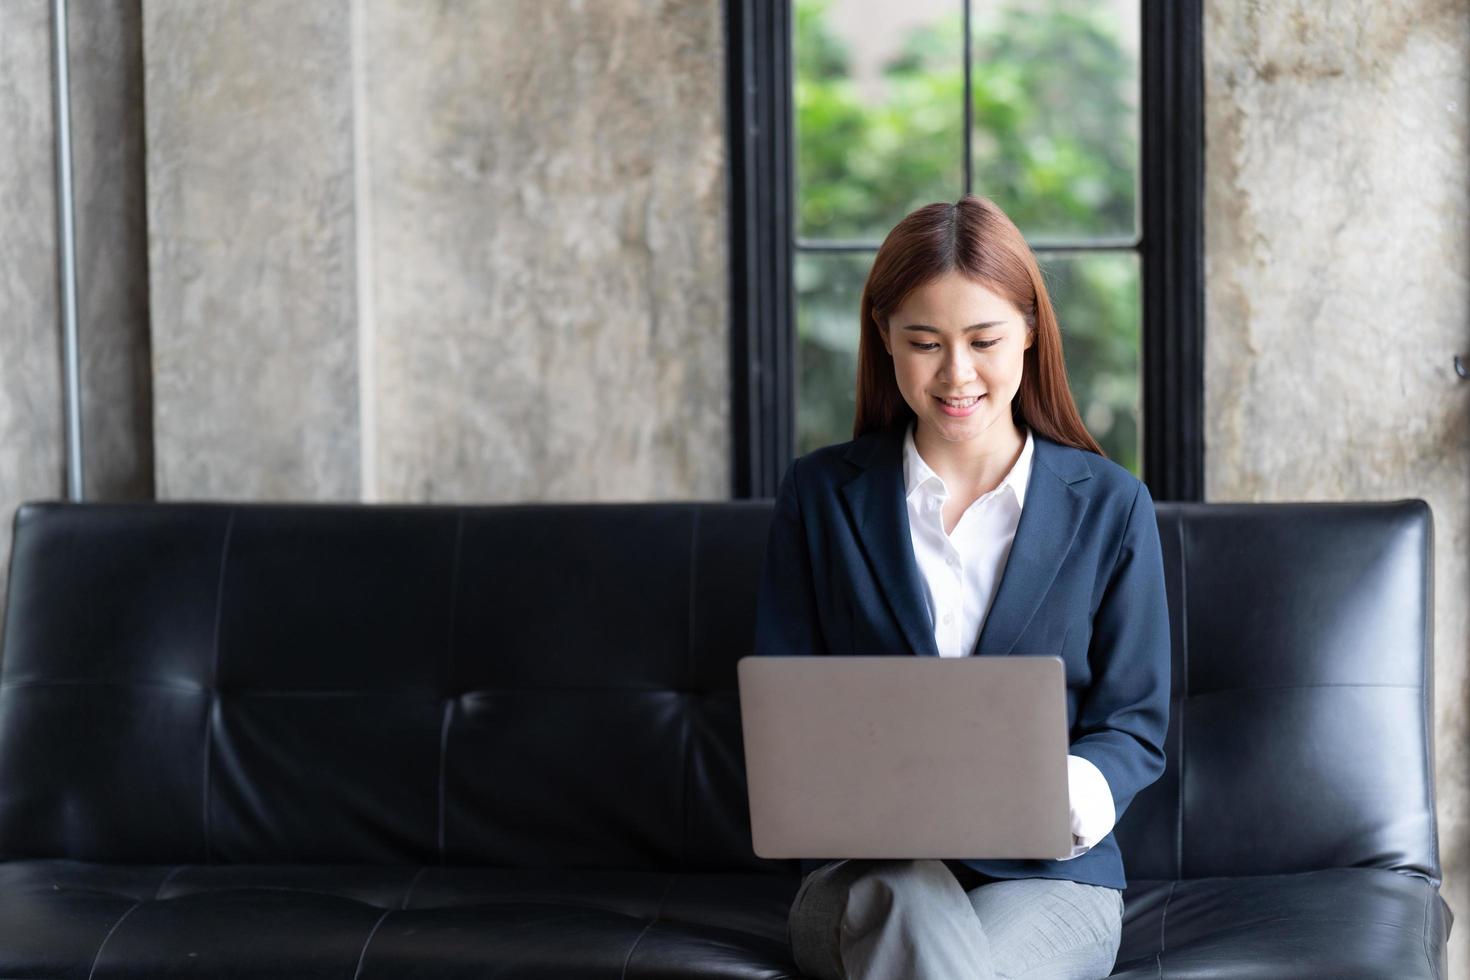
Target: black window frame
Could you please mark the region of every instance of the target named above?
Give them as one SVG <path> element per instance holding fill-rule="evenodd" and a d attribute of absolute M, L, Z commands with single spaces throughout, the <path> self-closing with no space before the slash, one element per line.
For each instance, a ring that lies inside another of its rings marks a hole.
<path fill-rule="evenodd" d="M 730 156 L 729 212 L 731 345 L 732 495 L 736 499 L 774 497 L 780 477 L 796 450 L 793 187 L 791 0 L 725 0 L 727 133 Z M 1141 39 L 1139 255 L 1141 296 L 1142 476 L 1155 500 L 1203 501 L 1203 95 L 1202 0 L 1140 0 Z M 1059 242 L 1032 246 L 1039 251 L 1077 246 Z M 968 10 L 966 3 L 966 73 L 970 72 Z M 1102 241 L 1082 243 L 1089 250 L 1102 250 Z M 971 106 L 965 105 L 966 133 L 970 130 Z"/>

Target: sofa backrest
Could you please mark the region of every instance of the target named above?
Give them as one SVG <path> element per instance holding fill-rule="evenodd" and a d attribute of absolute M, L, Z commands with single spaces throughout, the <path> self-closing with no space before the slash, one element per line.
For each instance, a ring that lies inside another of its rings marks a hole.
<path fill-rule="evenodd" d="M 511 867 L 762 868 L 749 843 L 733 664 L 750 644 L 753 591 L 769 503 L 523 506 L 30 503 L 17 511 L 0 682 L 0 856 L 49 855 L 111 861 L 469 863 Z"/>
<path fill-rule="evenodd" d="M 16 515 L 0 673 L 0 858 L 39 856 L 135 862 L 465 863 L 517 867 L 794 871 L 798 862 L 761 860 L 751 852 L 734 665 L 752 646 L 755 596 L 771 501 L 489 506 L 234 503 L 24 504 Z M 1118 827 L 1130 878 L 1281 872 L 1342 865 L 1386 866 L 1438 878 L 1429 739 L 1430 512 L 1421 500 L 1378 504 L 1158 504 L 1175 634 L 1175 686 L 1167 775 L 1137 797 Z"/>
<path fill-rule="evenodd" d="M 1439 884 L 1440 872 L 1434 802 L 1432 663 L 1433 520 L 1426 501 L 1410 499 L 1384 502 L 1247 503 L 1158 503 L 1157 508 L 1173 629 L 1173 693 L 1164 776 L 1137 796 L 1116 830 L 1129 878 L 1160 879 L 1288 873 L 1331 867 L 1379 867 L 1417 874 Z"/>

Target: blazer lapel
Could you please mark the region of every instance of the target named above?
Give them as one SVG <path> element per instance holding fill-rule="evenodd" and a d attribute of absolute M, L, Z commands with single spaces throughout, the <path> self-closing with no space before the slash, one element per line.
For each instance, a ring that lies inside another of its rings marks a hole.
<path fill-rule="evenodd" d="M 1088 496 L 1071 485 L 1092 477 L 1082 452 L 1034 433 L 1032 468 L 1020 521 L 997 591 L 972 653 L 979 655 L 1009 655 L 1039 607 L 1066 556 L 1088 508 Z M 884 430 L 869 433 L 853 442 L 844 457 L 863 469 L 840 489 L 858 539 L 894 617 L 915 655 L 939 656 L 924 599 L 921 577 L 913 554 L 904 489 L 902 450 L 906 419 Z"/>
<path fill-rule="evenodd" d="M 920 574 L 914 557 L 907 516 L 902 461 L 902 441 L 906 422 L 855 439 L 845 457 L 865 469 L 840 488 L 858 539 L 892 613 L 915 655 L 939 656 L 924 601 Z"/>
<path fill-rule="evenodd" d="M 1034 431 L 1032 468 L 1015 537 L 992 604 L 976 642 L 974 655 L 1005 655 L 1014 652 L 1015 644 L 1034 616 L 1065 559 L 1090 503 L 1088 496 L 1071 485 L 1091 478 L 1091 472 L 1081 451 L 1043 437 Z"/>

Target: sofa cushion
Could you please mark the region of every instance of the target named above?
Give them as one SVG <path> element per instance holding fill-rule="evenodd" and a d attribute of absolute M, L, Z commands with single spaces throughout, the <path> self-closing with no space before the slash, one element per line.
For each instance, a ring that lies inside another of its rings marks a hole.
<path fill-rule="evenodd" d="M 1362 978 L 1441 977 L 1448 923 L 1453 920 L 1437 889 L 1422 877 L 1374 868 L 1343 868 L 1281 875 L 1154 881 L 1133 880 L 1125 893 L 1126 908 L 1123 941 L 1113 976 L 1135 980 L 1167 978 L 1333 978 L 1339 980 Z"/>
<path fill-rule="evenodd" d="M 38 977 L 179 976 L 222 977 L 288 973 L 294 976 L 576 977 L 798 977 L 790 958 L 785 919 L 799 881 L 795 876 L 392 866 L 110 865 L 58 860 L 0 862 L 0 975 Z M 1130 978 L 1279 977 L 1441 977 L 1448 913 L 1436 889 L 1420 877 L 1363 867 L 1263 877 L 1134 882 L 1127 891 L 1123 944 L 1113 976 Z"/>
<path fill-rule="evenodd" d="M 284 865 L 111 865 L 62 860 L 0 861 L 0 975 L 35 977 L 183 976 L 216 978 L 279 975 L 344 978 L 419 976 L 481 978 L 682 977 L 777 978 L 797 975 L 790 958 L 785 919 L 799 882 L 796 876 L 440 867 Z"/>

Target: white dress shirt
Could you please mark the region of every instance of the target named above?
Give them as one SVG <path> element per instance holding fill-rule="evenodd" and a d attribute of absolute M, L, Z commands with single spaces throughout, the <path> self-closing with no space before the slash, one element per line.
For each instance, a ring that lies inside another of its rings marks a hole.
<path fill-rule="evenodd" d="M 1034 453 L 1034 439 L 1028 427 L 1020 457 L 998 486 L 977 499 L 963 512 L 951 533 L 944 530 L 942 509 L 950 494 L 942 481 L 917 452 L 912 420 L 905 435 L 903 459 L 906 497 L 912 545 L 939 654 L 948 658 L 972 654 L 1005 568 L 1024 502 Z M 1067 771 L 1074 845 L 1066 860 L 1086 852 L 1111 831 L 1115 821 L 1114 803 L 1105 777 L 1091 761 L 1075 755 L 1067 755 Z"/>

